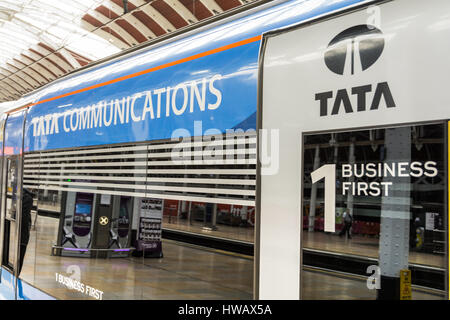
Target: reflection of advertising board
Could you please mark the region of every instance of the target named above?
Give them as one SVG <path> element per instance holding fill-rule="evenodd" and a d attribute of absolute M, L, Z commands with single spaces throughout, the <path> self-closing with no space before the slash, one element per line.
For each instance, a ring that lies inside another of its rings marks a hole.
<path fill-rule="evenodd" d="M 167 216 L 175 216 L 178 214 L 178 210 L 179 202 L 178 200 L 165 200 L 164 203 L 164 215 Z"/>
<path fill-rule="evenodd" d="M 141 198 L 139 201 L 139 212 L 140 214 L 137 238 L 137 251 L 142 251 L 145 256 L 158 257 L 162 257 L 162 246 L 161 242 L 162 224 L 162 220 L 164 205 L 164 200 L 149 198 Z"/>
<path fill-rule="evenodd" d="M 74 223 L 73 228 L 74 233 L 79 236 L 85 236 L 89 234 L 91 228 L 91 224 L 93 207 L 93 194 L 83 193 L 77 193 L 76 198 L 75 205 L 75 209 L 73 219 Z"/>
<path fill-rule="evenodd" d="M 218 216 L 218 223 L 229 224 L 234 225 L 233 221 L 237 220 L 239 225 L 243 224 L 241 223 L 247 224 L 250 226 L 254 226 L 255 220 L 255 209 L 254 207 L 239 205 L 221 204 L 217 204 Z M 227 223 L 228 219 L 231 221 Z"/>

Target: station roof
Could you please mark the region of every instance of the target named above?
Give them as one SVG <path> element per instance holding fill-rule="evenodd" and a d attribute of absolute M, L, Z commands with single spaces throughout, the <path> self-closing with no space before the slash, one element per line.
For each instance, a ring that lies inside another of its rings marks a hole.
<path fill-rule="evenodd" d="M 161 37 L 204 20 L 250 3 L 266 1 L 268 0 L 57 0 L 0 0 L 0 102 L 15 100 L 26 94 L 64 75 L 98 60 Z"/>

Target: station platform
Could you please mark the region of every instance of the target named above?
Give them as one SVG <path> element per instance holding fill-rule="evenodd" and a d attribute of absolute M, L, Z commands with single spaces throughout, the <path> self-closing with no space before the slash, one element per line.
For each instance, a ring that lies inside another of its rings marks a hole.
<path fill-rule="evenodd" d="M 39 216 L 36 229 L 32 230 L 21 276 L 24 281 L 58 299 L 83 299 L 87 297 L 69 289 L 55 281 L 55 274 L 60 273 L 69 276 L 67 270 L 72 266 L 77 266 L 81 269 L 80 282 L 103 291 L 103 300 L 117 299 L 146 300 L 170 300 L 177 299 L 194 300 L 217 299 L 221 300 L 252 299 L 253 263 L 252 257 L 209 249 L 167 240 L 163 240 L 163 249 L 164 257 L 160 259 L 131 257 L 127 258 L 93 259 L 55 256 L 51 256 L 51 246 L 55 237 L 53 233 L 57 226 L 59 220 L 52 218 Z"/>
<path fill-rule="evenodd" d="M 353 235 L 352 239 L 348 239 L 344 237 L 340 237 L 336 234 L 332 234 L 321 232 L 310 232 L 303 230 L 303 247 L 308 249 L 321 250 L 334 253 L 343 253 L 353 255 L 363 256 L 377 259 L 379 254 L 379 238 L 374 236 Z M 217 225 L 217 230 L 212 231 L 204 228 L 204 223 L 199 221 L 193 221 L 190 223 L 185 219 L 179 219 L 176 217 L 170 217 L 164 216 L 163 223 L 163 228 L 168 229 L 196 233 L 203 236 L 230 239 L 246 243 L 254 243 L 254 229 L 251 227 L 233 227 L 225 225 Z M 436 255 L 418 251 L 409 251 L 409 262 L 412 264 L 425 265 L 438 268 L 446 268 L 446 259 L 444 255 Z"/>

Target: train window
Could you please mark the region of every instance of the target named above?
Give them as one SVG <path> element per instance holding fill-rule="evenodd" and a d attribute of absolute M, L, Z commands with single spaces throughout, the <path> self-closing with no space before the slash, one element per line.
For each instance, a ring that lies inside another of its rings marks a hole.
<path fill-rule="evenodd" d="M 11 157 L 7 159 L 7 164 L 6 172 L 7 176 L 6 185 L 6 216 L 11 219 L 15 220 L 16 217 L 17 195 L 18 177 L 19 157 Z"/>
<path fill-rule="evenodd" d="M 442 123 L 377 129 L 305 135 L 303 165 L 304 169 L 303 206 L 303 232 L 302 241 L 304 270 L 303 275 L 303 298 L 309 299 L 324 298 L 336 299 L 335 290 L 342 290 L 342 298 L 370 299 L 392 294 L 388 281 L 398 281 L 400 270 L 412 270 L 413 284 L 436 289 L 433 293 L 425 293 L 414 289 L 412 293 L 413 299 L 429 299 L 442 298 L 446 267 L 446 209 L 446 126 Z M 326 283 L 330 287 L 329 296 L 323 289 L 318 296 L 311 296 L 314 291 L 308 289 L 330 275 L 321 274 L 306 266 L 313 260 L 320 261 L 321 266 L 340 274 L 355 274 L 355 277 L 338 277 Z M 325 203 L 332 200 L 336 232 L 325 232 Z M 419 274 L 431 274 L 427 281 L 420 279 Z M 357 296 L 348 296 L 350 291 L 355 292 Z M 432 280 L 437 273 L 437 281 Z"/>
<path fill-rule="evenodd" d="M 230 165 L 199 165 L 193 168 L 183 163 L 171 162 L 172 144 L 160 144 L 151 145 L 128 145 L 26 154 L 24 158 L 24 186 L 34 194 L 37 201 L 37 214 L 26 251 L 21 278 L 36 287 L 45 287 L 48 294 L 61 299 L 143 299 L 184 297 L 185 293 L 177 289 L 167 291 L 163 281 L 154 288 L 147 286 L 159 277 L 170 279 L 174 272 L 160 269 L 161 263 L 170 262 L 170 270 L 175 270 L 182 276 L 175 278 L 182 283 L 202 292 L 207 289 L 201 283 L 211 281 L 206 270 L 210 270 L 209 253 L 200 253 L 170 242 L 162 242 L 163 229 L 178 232 L 201 233 L 206 235 L 232 238 L 241 235 L 241 230 L 248 230 L 247 237 L 253 240 L 254 207 L 241 204 L 252 204 L 254 189 L 254 164 L 246 164 L 250 152 L 227 150 L 228 154 L 246 155 L 246 159 L 238 159 L 241 163 L 230 169 Z M 231 285 L 239 297 L 249 299 L 252 295 L 252 263 L 250 259 L 246 263 L 246 278 L 240 275 L 240 264 L 235 266 L 236 283 Z M 236 204 L 213 203 L 216 192 L 224 201 Z M 190 259 L 184 260 L 187 254 L 193 254 L 195 264 L 190 264 Z M 192 282 L 191 272 L 195 273 L 200 282 Z M 210 290 L 216 295 L 218 288 L 213 285 Z M 252 137 L 252 149 L 256 147 L 256 139 Z M 237 288 L 241 285 L 245 286 L 246 292 Z M 182 197 L 187 200 L 171 200 Z M 168 257 L 163 258 L 166 249 Z M 194 173 L 186 173 L 188 168 Z M 55 272 L 49 272 L 48 266 Z"/>

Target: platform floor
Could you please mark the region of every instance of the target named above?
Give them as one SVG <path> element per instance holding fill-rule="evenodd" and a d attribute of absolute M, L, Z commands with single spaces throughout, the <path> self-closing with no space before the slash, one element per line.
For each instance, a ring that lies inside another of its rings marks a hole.
<path fill-rule="evenodd" d="M 163 240 L 164 257 L 160 259 L 128 258 L 98 259 L 51 256 L 51 246 L 56 238 L 57 219 L 39 216 L 36 229 L 31 232 L 31 240 L 28 247 L 21 278 L 34 286 L 59 299 L 88 299 L 88 297 L 57 283 L 55 274 L 59 273 L 68 276 L 74 265 L 81 270 L 81 282 L 104 292 L 103 299 L 139 299 L 160 300 L 186 299 L 205 300 L 209 299 L 232 300 L 253 299 L 253 261 L 252 257 L 215 250 L 169 240 Z M 367 289 L 365 278 L 357 276 L 343 276 L 334 272 L 311 270 L 307 268 L 303 274 L 303 299 L 375 299 L 376 291 Z M 434 293 L 413 290 L 413 299 L 442 299 Z M 341 243 L 359 252 L 358 246 L 366 247 L 356 238 Z M 317 233 L 310 235 L 323 235 L 331 238 L 315 239 L 315 243 L 328 242 L 339 237 Z"/>
<path fill-rule="evenodd" d="M 80 267 L 81 273 L 81 282 L 104 292 L 103 299 L 162 299 L 166 300 L 177 299 L 218 299 L 231 300 L 252 298 L 253 264 L 253 258 L 236 254 L 225 254 L 216 250 L 210 250 L 167 240 L 163 240 L 163 247 L 164 257 L 160 259 L 128 258 L 94 259 L 70 257 L 51 256 L 51 245 L 55 240 L 58 220 L 53 218 L 39 216 L 36 230 L 32 232 L 23 267 L 21 278 L 34 286 L 59 299 L 85 299 L 89 297 L 67 288 L 57 282 L 55 276 L 56 272 L 70 277 L 70 270 Z"/>
<path fill-rule="evenodd" d="M 303 247 L 308 248 L 332 252 L 343 253 L 374 258 L 378 259 L 379 253 L 379 239 L 375 237 L 355 235 L 350 239 L 336 235 L 322 232 L 313 232 L 303 231 Z M 444 255 L 440 255 L 414 251 L 410 250 L 409 255 L 409 263 L 429 266 L 442 268 L 446 268 L 446 259 Z"/>
<path fill-rule="evenodd" d="M 330 272 L 325 270 L 321 271 L 313 270 L 305 267 L 302 279 L 303 284 L 302 299 L 309 300 L 351 300 L 355 299 L 360 300 L 376 300 L 376 289 L 369 290 L 367 287 L 367 278 L 359 276 L 338 274 L 334 272 Z M 445 299 L 445 296 L 437 291 L 419 288 L 413 288 L 412 293 L 412 300 L 440 300 Z"/>
<path fill-rule="evenodd" d="M 221 238 L 231 239 L 250 243 L 254 242 L 254 227 L 235 227 L 221 224 L 217 224 L 217 230 L 208 230 L 204 229 L 205 225 L 203 221 L 192 220 L 190 224 L 187 219 L 183 219 L 175 217 L 163 216 L 163 228 L 190 232 Z"/>
<path fill-rule="evenodd" d="M 303 229 L 303 246 L 306 248 L 362 256 L 374 258 L 378 258 L 379 252 L 379 241 L 378 237 L 355 235 L 351 239 L 321 232 L 309 232 Z M 218 229 L 213 231 L 203 229 L 204 225 L 202 222 L 194 221 L 190 225 L 186 219 L 178 219 L 175 217 L 170 218 L 165 216 L 163 222 L 163 228 L 192 232 L 208 236 L 232 239 L 240 241 L 254 243 L 254 228 L 234 227 L 223 225 L 217 225 Z M 439 255 L 414 251 L 411 250 L 409 254 L 409 262 L 413 264 L 425 265 L 442 268 L 446 268 L 446 260 L 444 255 Z"/>

